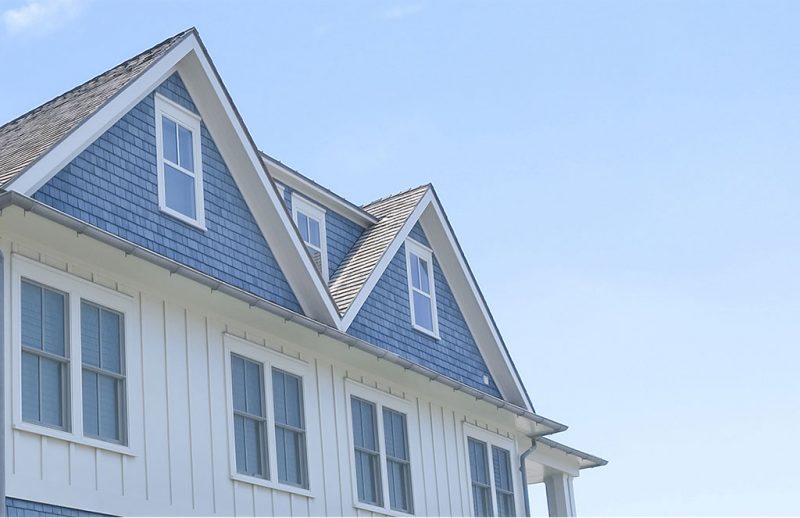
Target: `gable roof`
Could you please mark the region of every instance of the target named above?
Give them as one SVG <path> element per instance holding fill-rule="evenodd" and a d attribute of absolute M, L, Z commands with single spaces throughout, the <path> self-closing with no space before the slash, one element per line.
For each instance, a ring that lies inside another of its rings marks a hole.
<path fill-rule="evenodd" d="M 188 29 L 160 43 L 132 58 L 13 120 L 0 127 L 0 187 L 9 182 L 35 162 L 76 127 L 90 116 L 151 65 L 165 54 L 176 44 L 195 29 Z"/>
<path fill-rule="evenodd" d="M 378 263 L 385 254 L 429 188 L 429 184 L 410 189 L 400 193 L 374 201 L 361 208 L 378 219 L 377 223 L 365 230 L 345 257 L 330 281 L 330 292 L 341 314 L 345 314 L 361 291 Z"/>
<path fill-rule="evenodd" d="M 0 128 L 7 139 L 15 142 L 8 151 L 10 158 L 0 162 L 0 172 L 5 172 L 4 189 L 30 196 L 115 123 L 170 75 L 178 73 L 200 112 L 203 121 L 215 142 L 243 196 L 248 207 L 306 315 L 337 328 L 340 324 L 339 314 L 295 227 L 278 197 L 274 184 L 242 119 L 199 37 L 195 28 L 180 33 L 151 49 Z M 65 128 L 55 129 L 60 124 Z"/>

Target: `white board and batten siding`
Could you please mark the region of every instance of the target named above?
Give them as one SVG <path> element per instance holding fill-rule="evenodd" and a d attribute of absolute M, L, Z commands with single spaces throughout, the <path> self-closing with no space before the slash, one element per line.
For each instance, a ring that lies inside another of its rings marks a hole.
<path fill-rule="evenodd" d="M 6 402 L 7 496 L 111 514 L 144 515 L 390 515 L 356 504 L 348 393 L 363 391 L 389 407 L 396 399 L 399 410 L 408 413 L 414 511 L 418 515 L 471 515 L 472 511 L 465 430 L 475 425 L 503 436 L 513 436 L 514 418 L 460 393 L 293 324 L 164 271 L 146 263 L 48 223 L 38 222 L 32 234 L 0 227 L 4 266 Z M 96 290 L 117 294 L 133 308 L 126 315 L 126 352 L 128 403 L 128 445 L 116 447 L 22 423 L 13 409 L 20 406 L 20 386 L 11 351 L 19 346 L 19 310 L 14 283 L 19 282 L 18 265 L 24 265 L 25 275 L 47 279 L 63 277 L 91 297 Z M 226 340 L 245 343 L 275 357 L 302 364 L 307 446 L 310 489 L 297 491 L 236 479 L 232 471 L 233 437 L 231 429 L 230 376 L 226 369 Z M 517 467 L 523 439 L 510 442 L 517 512 L 522 514 L 524 506 Z"/>

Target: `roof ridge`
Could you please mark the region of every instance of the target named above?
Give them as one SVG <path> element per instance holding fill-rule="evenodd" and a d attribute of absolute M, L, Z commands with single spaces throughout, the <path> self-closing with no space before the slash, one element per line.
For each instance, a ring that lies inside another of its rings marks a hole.
<path fill-rule="evenodd" d="M 414 191 L 425 188 L 432 188 L 432 183 L 426 183 L 409 188 L 399 192 L 382 197 L 362 205 L 361 208 L 365 210 L 372 206 L 389 201 L 401 196 L 406 195 Z"/>
<path fill-rule="evenodd" d="M 105 70 L 86 81 L 68 90 L 61 93 L 15 118 L 0 126 L 0 132 L 9 126 L 41 110 L 56 101 L 67 96 L 83 87 L 88 85 L 105 75 L 121 67 L 126 64 L 135 60 L 143 55 L 153 51 L 172 40 L 176 40 L 181 38 L 188 33 L 193 31 L 197 32 L 196 27 L 192 27 L 172 36 L 149 48 Z"/>

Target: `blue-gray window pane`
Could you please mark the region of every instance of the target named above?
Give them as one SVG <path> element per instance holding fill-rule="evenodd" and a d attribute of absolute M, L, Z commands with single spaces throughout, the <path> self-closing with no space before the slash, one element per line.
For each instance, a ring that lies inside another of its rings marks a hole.
<path fill-rule="evenodd" d="M 243 473 L 247 473 L 246 452 L 244 446 L 244 425 L 245 418 L 240 415 L 234 415 L 235 443 L 237 472 Z"/>
<path fill-rule="evenodd" d="M 314 246 L 318 248 L 321 246 L 320 231 L 320 226 L 319 222 L 315 219 L 309 217 L 309 243 Z"/>
<path fill-rule="evenodd" d="M 196 218 L 195 197 L 195 178 L 174 168 L 166 163 L 164 167 L 165 195 L 166 206 L 188 217 L 192 218 Z"/>
<path fill-rule="evenodd" d="M 176 164 L 178 163 L 177 124 L 166 117 L 162 117 L 163 150 L 164 158 Z"/>
<path fill-rule="evenodd" d="M 511 473 L 510 451 L 494 446 L 492 448 L 493 459 L 494 477 L 497 501 L 497 510 L 499 516 L 514 516 L 515 512 L 514 502 L 513 485 Z"/>
<path fill-rule="evenodd" d="M 237 355 L 231 355 L 231 377 L 234 407 L 235 446 L 237 470 L 240 473 L 269 479 L 266 447 L 265 424 L 265 412 L 263 402 L 263 373 L 261 364 L 246 359 Z"/>
<path fill-rule="evenodd" d="M 261 476 L 265 476 L 264 461 L 264 456 L 263 423 L 257 420 L 244 418 L 244 447 L 246 454 L 246 473 Z"/>
<path fill-rule="evenodd" d="M 235 355 L 232 355 L 231 360 L 233 399 L 234 410 L 246 412 L 246 405 L 245 376 L 244 372 L 245 368 L 245 360 Z"/>
<path fill-rule="evenodd" d="M 428 264 L 426 260 L 419 258 L 419 269 L 420 285 L 420 289 L 424 292 L 430 294 L 430 287 L 428 275 Z"/>
<path fill-rule="evenodd" d="M 359 501 L 375 505 L 382 505 L 380 485 L 380 478 L 379 459 L 377 455 L 369 454 L 363 451 L 356 451 L 355 454 L 356 461 L 357 489 Z"/>
<path fill-rule="evenodd" d="M 307 487 L 306 474 L 306 462 L 305 433 L 304 428 L 301 378 L 278 369 L 273 369 L 272 373 L 275 416 L 276 440 L 279 481 L 303 487 Z"/>
<path fill-rule="evenodd" d="M 264 413 L 262 399 L 262 380 L 261 365 L 250 361 L 245 361 L 245 380 L 246 402 L 246 411 L 251 414 L 264 417 Z"/>
<path fill-rule="evenodd" d="M 100 314 L 101 357 L 101 367 L 105 370 L 117 373 L 121 373 L 122 328 L 122 318 L 120 314 L 112 311 L 102 310 Z"/>
<path fill-rule="evenodd" d="M 99 428 L 98 409 L 98 397 L 97 374 L 93 372 L 89 372 L 83 371 L 82 385 L 84 433 L 95 436 L 99 436 L 100 432 Z"/>
<path fill-rule="evenodd" d="M 51 353 L 61 356 L 65 356 L 65 295 L 46 289 L 43 292 L 43 336 L 44 350 Z"/>
<path fill-rule="evenodd" d="M 21 334 L 22 344 L 30 348 L 42 349 L 42 290 L 39 286 L 23 281 L 21 284 L 21 312 L 22 310 Z"/>
<path fill-rule="evenodd" d="M 81 340 L 82 360 L 84 364 L 100 367 L 100 340 L 99 323 L 100 319 L 98 307 L 82 302 L 81 309 Z"/>
<path fill-rule="evenodd" d="M 413 294 L 415 323 L 419 326 L 429 330 L 433 330 L 431 303 L 431 299 L 427 296 L 414 290 Z"/>
<path fill-rule="evenodd" d="M 377 447 L 377 426 L 375 405 L 355 397 L 351 397 L 352 427 L 353 425 L 358 497 L 360 501 L 376 505 L 382 505 L 381 483 L 380 478 L 379 453 Z"/>
<path fill-rule="evenodd" d="M 297 221 L 298 229 L 302 238 L 304 242 L 309 243 L 309 238 L 308 219 L 306 215 L 298 211 L 297 216 Z"/>
<path fill-rule="evenodd" d="M 421 285 L 419 271 L 419 257 L 412 253 L 410 256 L 411 264 L 410 268 L 412 277 L 412 285 L 414 288 L 421 289 Z"/>
<path fill-rule="evenodd" d="M 188 170 L 194 172 L 193 155 L 192 132 L 179 124 L 178 128 L 179 144 L 179 165 Z"/>
<path fill-rule="evenodd" d="M 62 364 L 50 358 L 39 358 L 40 366 L 41 413 L 40 419 L 43 423 L 59 427 L 63 426 L 63 381 L 62 377 L 63 373 Z"/>
<path fill-rule="evenodd" d="M 99 428 L 101 437 L 116 440 L 121 440 L 119 429 L 120 423 L 119 417 L 120 413 L 119 404 L 120 400 L 119 387 L 119 382 L 115 379 L 108 376 L 98 375 L 98 387 L 99 395 L 98 399 L 99 415 Z"/>
<path fill-rule="evenodd" d="M 478 441 L 472 438 L 468 438 L 468 448 L 470 464 L 470 471 L 472 486 L 474 513 L 477 516 L 491 516 L 492 512 L 491 489 L 490 484 L 487 447 L 485 442 Z"/>
<path fill-rule="evenodd" d="M 40 399 L 39 384 L 39 357 L 33 354 L 26 352 L 22 352 L 22 418 L 27 421 L 40 421 L 39 403 Z"/>
<path fill-rule="evenodd" d="M 408 450 L 406 415 L 387 408 L 383 408 L 383 418 L 390 502 L 391 509 L 408 513 L 412 512 L 410 468 Z"/>

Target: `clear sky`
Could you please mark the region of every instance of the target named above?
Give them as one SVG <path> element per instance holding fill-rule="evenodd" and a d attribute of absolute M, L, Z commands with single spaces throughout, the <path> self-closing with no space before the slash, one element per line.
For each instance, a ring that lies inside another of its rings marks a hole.
<path fill-rule="evenodd" d="M 0 0 L 0 120 L 4 122 L 183 29 L 195 24 L 258 145 L 264 150 L 359 204 L 430 180 L 435 185 L 540 414 L 570 425 L 562 441 L 611 460 L 608 467 L 586 471 L 574 482 L 580 515 L 800 514 L 800 381 L 800 232 L 800 2 L 754 1 L 416 2 L 146 3 Z"/>

